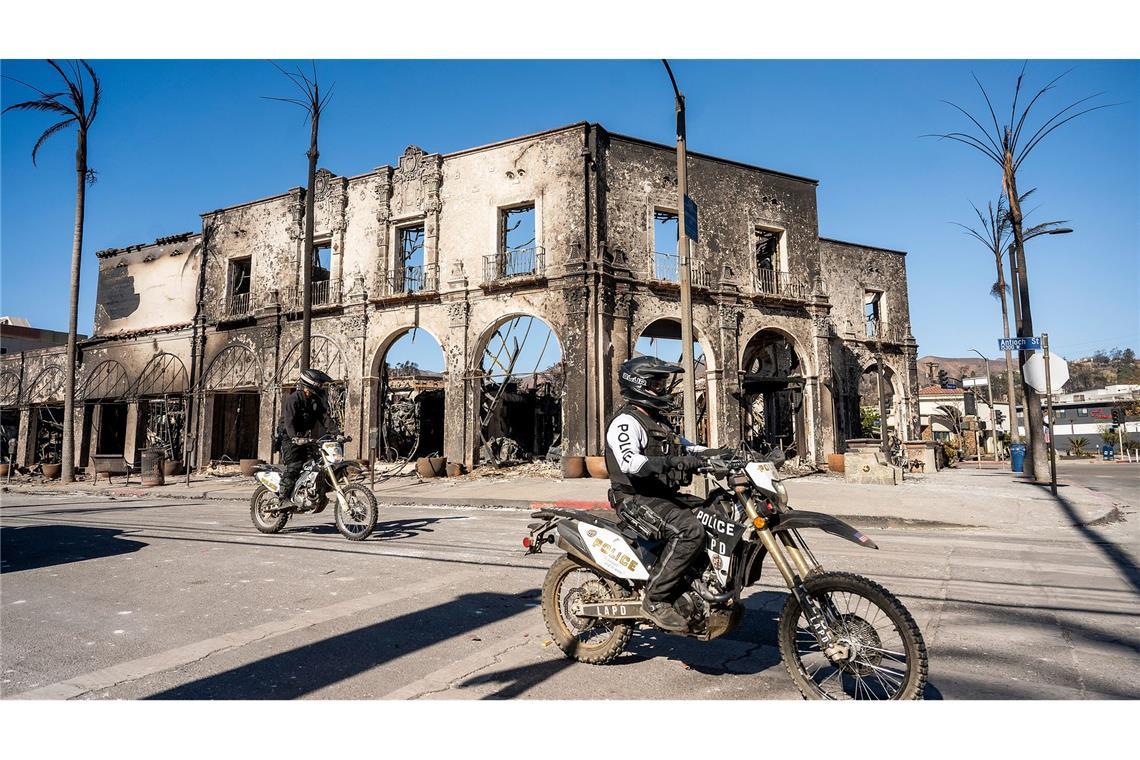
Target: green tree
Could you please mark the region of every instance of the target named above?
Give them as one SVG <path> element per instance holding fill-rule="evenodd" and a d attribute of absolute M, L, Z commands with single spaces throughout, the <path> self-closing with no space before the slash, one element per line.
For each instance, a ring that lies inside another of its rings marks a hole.
<path fill-rule="evenodd" d="M 84 60 L 68 62 L 64 66 L 53 60 L 47 60 L 62 81 L 64 90 L 49 92 L 11 77 L 4 77 L 32 89 L 40 96 L 36 99 L 17 103 L 4 109 L 4 113 L 11 111 L 33 111 L 52 114 L 62 118 L 43 132 L 32 149 L 31 156 L 34 165 L 39 150 L 50 137 L 74 126 L 77 133 L 75 160 L 76 183 L 67 352 L 67 369 L 65 375 L 65 388 L 61 476 L 62 482 L 72 482 L 74 477 L 74 403 L 77 356 L 77 324 L 81 259 L 84 229 L 86 187 L 95 182 L 96 174 L 88 165 L 88 135 L 97 113 L 102 93 L 101 83 L 91 66 Z"/>

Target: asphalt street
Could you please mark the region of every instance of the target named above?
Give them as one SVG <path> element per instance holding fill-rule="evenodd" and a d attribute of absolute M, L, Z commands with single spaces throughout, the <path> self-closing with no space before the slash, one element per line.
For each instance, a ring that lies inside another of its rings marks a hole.
<path fill-rule="evenodd" d="M 610 666 L 573 664 L 550 642 L 537 604 L 543 576 L 558 551 L 524 558 L 520 542 L 530 516 L 524 511 L 382 506 L 380 527 L 368 541 L 352 544 L 339 536 L 325 515 L 299 517 L 277 536 L 256 533 L 243 502 L 48 497 L 7 493 L 3 498 L 0 558 L 0 693 L 4 698 L 163 699 L 399 698 L 404 699 L 799 699 L 776 653 L 775 621 L 785 595 L 772 568 L 744 600 L 749 613 L 739 627 L 720 639 L 703 642 L 652 632 L 636 633 L 626 654 Z M 1140 698 L 1140 583 L 1137 511 L 1125 508 L 1123 521 L 1064 529 L 867 529 L 881 549 L 873 552 L 821 533 L 807 538 L 825 566 L 868 575 L 897 593 L 918 620 L 930 651 L 929 699 Z"/>

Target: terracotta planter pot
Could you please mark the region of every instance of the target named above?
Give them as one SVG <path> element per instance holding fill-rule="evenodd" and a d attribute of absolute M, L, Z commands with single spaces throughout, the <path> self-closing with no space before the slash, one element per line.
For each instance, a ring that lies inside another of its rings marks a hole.
<path fill-rule="evenodd" d="M 441 476 L 446 473 L 447 460 L 446 457 L 422 457 L 417 459 L 416 468 L 416 472 L 423 478 L 432 478 Z"/>
<path fill-rule="evenodd" d="M 608 472 L 605 456 L 589 456 L 584 459 L 586 459 L 586 466 L 590 476 L 597 479 L 608 479 Z"/>
<path fill-rule="evenodd" d="M 446 473 L 448 477 L 458 477 L 464 474 L 464 468 L 462 464 L 458 463 L 448 463 L 446 466 Z"/>
<path fill-rule="evenodd" d="M 56 479 L 60 477 L 63 464 L 57 463 L 55 464 L 42 464 L 42 472 L 43 476 L 49 479 Z"/>
<path fill-rule="evenodd" d="M 827 457 L 829 471 L 843 473 L 845 468 L 845 460 L 843 454 L 829 454 Z"/>
<path fill-rule="evenodd" d="M 0 465 L 0 477 L 6 477 L 8 474 L 10 469 L 10 465 L 6 463 Z"/>
<path fill-rule="evenodd" d="M 164 462 L 163 467 L 164 475 L 168 477 L 181 475 L 185 473 L 184 467 L 182 461 L 173 461 L 169 460 Z"/>
<path fill-rule="evenodd" d="M 254 476 L 254 467 L 261 464 L 265 464 L 264 460 L 258 459 L 239 459 L 239 465 L 240 471 L 243 476 L 250 477 Z"/>
<path fill-rule="evenodd" d="M 574 478 L 581 478 L 587 476 L 586 461 L 585 457 L 579 456 L 565 456 L 561 461 L 563 478 L 569 479 Z"/>

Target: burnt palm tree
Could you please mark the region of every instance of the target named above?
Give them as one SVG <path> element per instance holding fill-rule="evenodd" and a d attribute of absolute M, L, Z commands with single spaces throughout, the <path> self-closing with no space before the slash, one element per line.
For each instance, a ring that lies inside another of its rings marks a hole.
<path fill-rule="evenodd" d="M 30 153 L 34 165 L 39 150 L 51 136 L 75 126 L 77 134 L 75 160 L 76 188 L 67 348 L 67 370 L 65 374 L 65 388 L 61 478 L 63 482 L 72 482 L 74 477 L 74 398 L 77 357 L 77 324 L 81 255 L 83 239 L 86 185 L 95 183 L 96 173 L 88 165 L 88 135 L 97 113 L 102 93 L 101 83 L 91 66 L 84 60 L 62 64 L 48 59 L 49 64 L 61 78 L 65 89 L 55 92 L 49 92 L 11 77 L 6 77 L 35 91 L 39 98 L 10 105 L 3 111 L 34 111 L 54 114 L 62 119 L 42 132 Z"/>
<path fill-rule="evenodd" d="M 985 214 L 974 203 L 970 203 L 979 221 L 979 226 L 975 227 L 953 222 L 963 228 L 967 234 L 979 241 L 993 256 L 998 278 L 991 287 L 991 295 L 1000 301 L 1003 333 L 1007 340 L 1010 336 L 1006 293 L 1010 291 L 1005 278 L 1003 260 L 1009 247 L 1012 230 L 1005 195 L 1000 195 L 995 206 L 993 201 L 988 203 Z M 1007 400 L 1012 411 L 1016 407 L 1016 403 L 1011 352 L 1007 349 L 1004 353 L 1006 362 Z M 1026 240 L 1055 230 L 1066 222 L 1057 220 L 1034 225 L 1025 235 Z M 1018 427 L 1013 419 L 1011 430 L 1011 442 L 1020 442 Z M 1035 190 L 1031 189 L 1022 195 L 1019 200 L 1022 204 Z"/>
<path fill-rule="evenodd" d="M 1055 112 L 1034 129 L 1029 125 L 1034 106 L 1071 70 L 1064 72 L 1042 87 L 1018 110 L 1025 73 L 1024 65 L 1015 84 L 1008 120 L 1000 124 L 991 99 L 978 77 L 973 76 L 985 100 L 992 130 L 980 120 L 955 103 L 944 101 L 967 118 L 973 126 L 970 132 L 949 132 L 930 136 L 953 140 L 976 149 L 999 166 L 1002 173 L 1002 187 L 1007 203 L 1013 254 L 1018 272 L 1015 301 L 1020 303 L 1021 318 L 1017 326 L 1018 337 L 1028 337 L 1034 334 L 1033 329 L 1024 246 L 1027 235 L 1022 228 L 1023 218 L 1017 186 L 1017 171 L 1041 141 L 1058 128 L 1083 115 L 1115 104 L 1086 105 L 1104 93 L 1098 93 L 1082 98 Z M 1049 480 L 1049 467 L 1042 435 L 1043 421 L 1040 395 L 1025 380 L 1022 372 L 1022 387 L 1031 467 L 1028 471 L 1039 481 Z M 1019 366 L 1023 368 L 1032 351 L 1020 351 Z"/>
<path fill-rule="evenodd" d="M 302 262 L 303 319 L 300 370 L 308 369 L 310 365 L 312 284 L 313 258 L 315 254 L 313 243 L 314 230 L 315 178 L 319 156 L 318 143 L 320 117 L 332 94 L 332 88 L 322 97 L 314 62 L 311 78 L 298 68 L 289 72 L 274 62 L 273 65 L 301 91 L 303 97 L 293 98 L 265 97 L 269 99 L 298 105 L 306 111 L 306 117 L 310 124 L 310 142 L 307 154 L 308 166 L 305 200 L 305 220 Z"/>

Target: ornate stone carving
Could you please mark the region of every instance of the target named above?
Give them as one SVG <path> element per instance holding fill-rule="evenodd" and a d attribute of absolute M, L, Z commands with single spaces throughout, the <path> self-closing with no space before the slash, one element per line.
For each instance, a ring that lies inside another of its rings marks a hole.
<path fill-rule="evenodd" d="M 393 178 L 398 183 L 421 179 L 425 165 L 425 152 L 416 145 L 409 145 L 399 160 Z"/>
<path fill-rule="evenodd" d="M 632 298 L 632 294 L 628 292 L 617 292 L 614 297 L 614 301 L 613 312 L 615 317 L 624 318 L 629 318 L 631 310 Z"/>
<path fill-rule="evenodd" d="M 314 185 L 314 202 L 320 202 L 328 198 L 332 189 L 334 174 L 329 170 L 324 168 L 320 168 L 315 172 Z"/>
<path fill-rule="evenodd" d="M 814 314 L 811 316 L 816 335 L 823 335 L 829 337 L 834 334 L 834 327 L 829 316 L 824 314 Z"/>
<path fill-rule="evenodd" d="M 470 307 L 469 303 L 466 300 L 449 303 L 447 307 L 450 323 L 452 327 L 465 327 L 467 323 Z"/>
<path fill-rule="evenodd" d="M 722 328 L 729 331 L 735 331 L 738 327 L 744 311 L 739 307 L 731 305 L 720 305 L 718 309 L 718 315 Z"/>
<path fill-rule="evenodd" d="M 562 291 L 562 295 L 565 302 L 568 314 L 578 314 L 587 312 L 588 296 L 588 289 L 582 286 L 566 287 Z"/>

